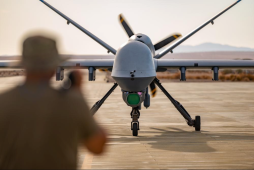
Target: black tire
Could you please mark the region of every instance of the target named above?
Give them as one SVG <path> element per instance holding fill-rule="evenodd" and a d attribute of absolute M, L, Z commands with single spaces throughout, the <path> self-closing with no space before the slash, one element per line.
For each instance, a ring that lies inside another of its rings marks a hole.
<path fill-rule="evenodd" d="M 200 131 L 201 127 L 201 117 L 200 116 L 196 116 L 195 119 L 195 131 Z"/>
<path fill-rule="evenodd" d="M 133 123 L 133 127 L 132 132 L 133 132 L 133 136 L 138 136 L 138 124 L 137 123 Z"/>

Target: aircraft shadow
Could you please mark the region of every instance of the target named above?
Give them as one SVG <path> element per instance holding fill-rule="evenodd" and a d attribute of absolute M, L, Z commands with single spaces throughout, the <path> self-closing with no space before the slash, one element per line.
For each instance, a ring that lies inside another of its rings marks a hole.
<path fill-rule="evenodd" d="M 167 129 L 151 128 L 151 131 L 144 131 L 140 132 L 138 137 L 135 139 L 131 138 L 123 137 L 116 139 L 118 142 L 129 143 L 127 142 L 139 141 L 144 144 L 150 146 L 155 149 L 172 151 L 179 152 L 193 152 L 197 153 L 214 152 L 217 150 L 209 145 L 209 142 L 218 142 L 218 146 L 222 144 L 226 147 L 229 147 L 225 141 L 231 142 L 244 141 L 254 141 L 254 134 L 239 131 L 235 132 L 221 132 L 215 133 L 211 132 L 205 133 L 208 131 L 194 132 L 196 131 L 191 132 L 176 128 L 168 127 Z M 144 136 L 147 133 L 151 133 L 156 134 L 151 137 Z"/>

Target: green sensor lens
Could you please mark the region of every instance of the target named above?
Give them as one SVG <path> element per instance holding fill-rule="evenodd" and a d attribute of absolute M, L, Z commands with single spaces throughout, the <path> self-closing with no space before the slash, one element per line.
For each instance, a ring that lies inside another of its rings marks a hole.
<path fill-rule="evenodd" d="M 127 98 L 127 102 L 131 105 L 134 105 L 139 104 L 140 100 L 140 98 L 138 94 L 129 94 Z"/>

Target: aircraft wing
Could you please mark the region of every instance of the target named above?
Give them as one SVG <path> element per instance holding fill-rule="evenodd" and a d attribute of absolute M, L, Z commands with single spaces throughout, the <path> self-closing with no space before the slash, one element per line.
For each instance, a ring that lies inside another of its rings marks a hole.
<path fill-rule="evenodd" d="M 39 0 L 51 9 L 61 16 L 65 19 L 67 20 L 67 24 L 69 25 L 70 23 L 80 30 L 94 40 L 108 50 L 108 54 L 110 51 L 112 54 L 116 54 L 116 50 L 106 43 L 100 39 L 90 32 L 74 21 L 68 17 L 52 6 L 45 1 L 43 0 Z"/>
<path fill-rule="evenodd" d="M 214 24 L 214 20 L 221 16 L 223 14 L 237 4 L 242 0 L 239 0 L 233 4 L 214 17 L 209 20 L 191 32 L 174 43 L 170 46 L 165 49 L 156 55 L 154 58 L 158 59 L 162 57 L 169 52 L 172 52 L 173 54 L 173 49 L 174 49 L 185 41 L 193 35 L 209 24 Z"/>
<path fill-rule="evenodd" d="M 17 66 L 13 66 L 15 65 L 19 62 L 16 60 L 0 60 L 0 68 L 20 68 Z"/>
<path fill-rule="evenodd" d="M 66 68 L 66 69 L 71 68 L 79 67 L 80 68 L 85 68 L 94 67 L 95 69 L 99 69 L 112 68 L 114 63 L 114 59 L 81 59 L 83 60 L 77 59 L 73 59 L 66 61 L 59 65 L 59 67 Z"/>
<path fill-rule="evenodd" d="M 108 69 L 112 68 L 114 63 L 114 59 L 70 59 L 60 64 L 59 67 L 64 68 L 62 69 L 75 68 L 86 68 L 93 67 L 96 69 Z M 18 65 L 19 61 L 20 60 L 0 60 L 0 68 L 18 68 L 22 69 L 22 66 Z"/>
<path fill-rule="evenodd" d="M 180 69 L 178 68 L 184 67 L 187 69 L 211 69 L 215 67 L 222 68 L 254 68 L 254 60 L 208 60 L 202 59 L 204 60 L 198 59 L 187 59 L 189 60 L 183 59 L 163 59 L 159 60 L 155 59 L 155 66 L 157 66 L 157 71 L 162 71 L 168 69 Z"/>

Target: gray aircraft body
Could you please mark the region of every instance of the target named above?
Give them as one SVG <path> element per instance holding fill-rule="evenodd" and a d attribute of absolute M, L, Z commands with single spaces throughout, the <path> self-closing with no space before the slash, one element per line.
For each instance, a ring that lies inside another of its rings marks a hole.
<path fill-rule="evenodd" d="M 115 55 L 114 59 L 92 59 L 77 60 L 71 59 L 61 64 L 56 70 L 56 81 L 63 80 L 64 76 L 64 69 L 75 68 L 83 68 L 89 70 L 89 81 L 94 81 L 96 70 L 101 69 L 106 69 L 112 72 L 111 75 L 115 82 L 113 86 L 103 98 L 97 102 L 95 104 L 91 109 L 91 113 L 95 114 L 107 98 L 113 91 L 119 85 L 122 90 L 122 97 L 128 106 L 132 107 L 131 116 L 132 118 L 131 127 L 134 137 L 138 135 L 140 114 L 141 104 L 144 103 L 144 107 L 148 108 L 150 105 L 150 97 L 148 87 L 150 86 L 152 96 L 156 95 L 156 86 L 158 86 L 185 119 L 188 125 L 194 127 L 196 131 L 200 131 L 201 121 L 200 116 L 196 116 L 194 120 L 182 105 L 169 94 L 156 77 L 156 72 L 165 72 L 168 68 L 173 69 L 180 69 L 181 75 L 180 81 L 186 81 L 185 75 L 186 69 L 213 69 L 213 80 L 218 82 L 218 70 L 221 68 L 254 68 L 254 61 L 238 60 L 200 60 L 160 59 L 169 52 L 173 53 L 173 50 L 182 43 L 200 30 L 209 24 L 214 24 L 214 20 L 240 2 L 241 0 L 237 1 L 217 15 L 206 22 L 185 36 L 181 37 L 181 34 L 175 34 L 168 37 L 154 45 L 148 36 L 140 33 L 134 34 L 122 15 L 119 16 L 119 20 L 126 32 L 129 38 L 127 42 L 120 47 L 117 51 L 109 45 L 75 22 L 65 15 L 43 0 L 39 0 L 44 4 L 61 16 L 66 20 L 68 25 L 72 24 L 105 48 L 110 52 Z M 2 61 L 0 64 L 1 67 L 10 67 L 11 62 L 7 61 Z M 173 43 L 160 52 L 156 54 L 155 52 L 168 44 Z"/>

